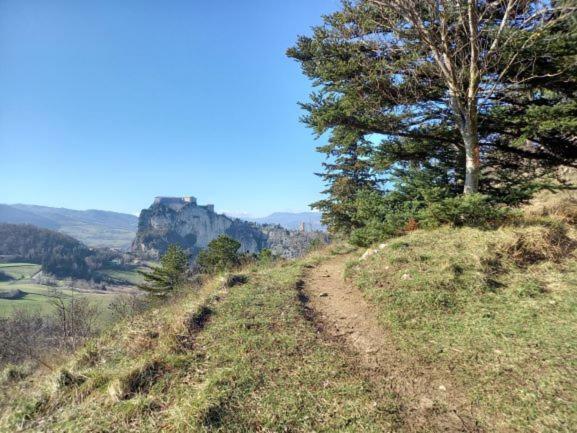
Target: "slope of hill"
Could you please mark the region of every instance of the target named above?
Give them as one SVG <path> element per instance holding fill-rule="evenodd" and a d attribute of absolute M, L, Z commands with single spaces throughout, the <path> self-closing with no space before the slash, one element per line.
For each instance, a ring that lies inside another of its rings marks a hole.
<path fill-rule="evenodd" d="M 135 235 L 137 228 L 138 218 L 133 215 L 114 212 L 95 210 L 89 210 L 83 211 L 32 205 L 14 204 L 16 205 L 0 205 L 0 222 L 20 224 L 32 224 L 39 227 L 57 230 L 73 237 L 92 247 L 107 247 L 128 249 Z"/>
<path fill-rule="evenodd" d="M 218 277 L 182 298 L 123 323 L 91 343 L 53 373 L 39 373 L 19 382 L 3 382 L 0 425 L 8 431 L 18 426 L 31 430 L 88 432 L 93 430 L 125 432 L 169 431 L 190 432 L 202 431 L 451 432 L 570 431 L 577 422 L 577 335 L 573 330 L 577 319 L 577 235 L 574 227 L 549 218 L 528 218 L 496 230 L 442 228 L 431 231 L 416 231 L 363 253 L 336 245 L 300 260 L 247 268 L 248 283 L 230 288 Z"/>
<path fill-rule="evenodd" d="M 48 229 L 59 229 L 59 224 L 52 219 L 26 211 L 10 205 L 0 204 L 0 223 L 19 224 L 29 224 Z"/>
<path fill-rule="evenodd" d="M 198 292 L 118 326 L 88 346 L 57 373 L 45 379 L 37 377 L 39 394 L 24 392 L 21 397 L 12 387 L 9 398 L 0 399 L 0 428 L 10 429 L 20 425 L 32 430 L 83 432 L 233 431 L 355 431 L 376 432 L 389 431 L 395 420 L 393 398 L 376 385 L 356 365 L 353 354 L 343 350 L 339 344 L 320 337 L 299 296 L 300 279 L 306 266 L 312 266 L 318 257 L 281 266 L 255 269 L 250 272 L 248 285 L 226 288 L 218 278 L 207 284 Z"/>

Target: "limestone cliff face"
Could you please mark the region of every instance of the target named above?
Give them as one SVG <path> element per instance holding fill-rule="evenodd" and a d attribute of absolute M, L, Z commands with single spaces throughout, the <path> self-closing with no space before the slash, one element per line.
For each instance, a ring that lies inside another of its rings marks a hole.
<path fill-rule="evenodd" d="M 157 199 L 151 207 L 142 211 L 140 215 L 137 235 L 132 245 L 132 251 L 139 256 L 155 259 L 164 253 L 170 244 L 178 244 L 187 250 L 191 257 L 195 257 L 199 251 L 205 248 L 210 241 L 222 234 L 229 236 L 241 243 L 240 252 L 246 252 L 255 253 L 265 248 L 269 248 L 276 254 L 287 258 L 296 257 L 304 253 L 311 240 L 323 234 L 303 233 L 286 230 L 278 226 L 266 226 L 231 218 L 214 212 L 212 205 L 202 206 L 197 205 L 195 200 L 175 204 L 174 199 L 169 202 Z"/>

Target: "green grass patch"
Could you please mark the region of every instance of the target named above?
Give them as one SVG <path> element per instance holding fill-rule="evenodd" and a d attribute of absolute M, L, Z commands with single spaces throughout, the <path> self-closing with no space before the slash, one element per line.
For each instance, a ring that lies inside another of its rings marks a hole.
<path fill-rule="evenodd" d="M 0 283 L 0 291 L 18 289 L 25 293 L 24 297 L 12 300 L 8 299 L 0 299 L 0 317 L 9 315 L 16 309 L 23 309 L 36 311 L 47 315 L 53 311 L 53 307 L 50 303 L 50 299 L 49 295 L 52 288 L 47 286 L 31 283 L 12 281 L 8 282 Z M 90 293 L 78 292 L 68 288 L 59 287 L 63 294 L 69 297 L 73 296 L 86 298 L 100 306 L 102 313 L 100 321 L 107 324 L 110 318 L 110 313 L 107 308 L 116 295 L 104 292 L 100 293 Z"/>
<path fill-rule="evenodd" d="M 30 278 L 34 275 L 40 271 L 41 266 L 36 264 L 26 263 L 0 263 L 0 270 L 15 279 L 21 279 Z"/>
<path fill-rule="evenodd" d="M 446 228 L 428 232 L 420 231 L 390 242 L 386 248 L 366 260 L 349 264 L 347 274 L 364 292 L 368 300 L 377 307 L 381 324 L 391 331 L 397 345 L 425 368 L 441 371 L 468 393 L 485 422 L 496 431 L 569 432 L 577 425 L 577 275 L 577 263 L 568 238 L 562 238 L 563 246 L 554 238 L 548 244 L 547 227 L 520 227 L 490 231 Z M 510 247 L 526 241 L 530 235 L 537 246 L 525 250 Z M 552 262 L 547 251 L 556 251 L 562 247 L 563 260 L 551 254 Z"/>
<path fill-rule="evenodd" d="M 138 269 L 130 270 L 105 269 L 100 272 L 110 277 L 119 282 L 125 282 L 134 285 L 139 285 L 144 283 L 144 279 L 142 275 L 138 273 Z"/>

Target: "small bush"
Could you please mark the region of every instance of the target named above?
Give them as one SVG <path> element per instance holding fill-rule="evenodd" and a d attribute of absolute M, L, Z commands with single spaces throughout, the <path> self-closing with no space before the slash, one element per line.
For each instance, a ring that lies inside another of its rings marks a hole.
<path fill-rule="evenodd" d="M 442 225 L 484 227 L 497 225 L 505 221 L 511 214 L 511 210 L 507 207 L 495 205 L 491 202 L 489 197 L 481 194 L 469 194 L 446 198 L 440 201 L 429 204 L 423 211 L 419 212 L 417 218 L 423 225 L 435 227 Z"/>
<path fill-rule="evenodd" d="M 275 260 L 275 257 L 271 249 L 265 248 L 260 251 L 257 257 L 258 263 L 263 265 L 267 265 L 271 263 Z"/>
<path fill-rule="evenodd" d="M 8 364 L 2 371 L 1 379 L 0 383 L 15 382 L 23 379 L 29 376 L 32 372 L 30 364 L 18 364 L 20 365 L 12 364 Z"/>
<path fill-rule="evenodd" d="M 151 300 L 136 294 L 125 294 L 116 296 L 113 301 L 109 304 L 108 308 L 115 320 L 120 320 L 135 316 L 145 311 L 151 306 Z"/>
<path fill-rule="evenodd" d="M 225 282 L 225 286 L 229 288 L 245 284 L 248 282 L 248 277 L 247 275 L 239 274 L 232 274 L 227 276 Z"/>
<path fill-rule="evenodd" d="M 60 389 L 79 385 L 83 383 L 86 379 L 86 377 L 79 375 L 73 373 L 65 369 L 61 369 L 54 378 L 54 387 L 55 391 Z"/>
<path fill-rule="evenodd" d="M 18 289 L 11 289 L 13 290 L 0 291 L 0 299 L 13 300 L 15 300 L 23 298 L 26 294 L 26 293 Z"/>
<path fill-rule="evenodd" d="M 361 195 L 357 203 L 359 211 L 358 216 L 359 228 L 352 230 L 350 240 L 354 245 L 366 247 L 391 237 L 402 235 L 416 230 L 420 228 L 436 228 L 443 225 L 455 226 L 488 227 L 496 226 L 503 223 L 513 216 L 511 209 L 504 206 L 493 204 L 488 196 L 477 194 L 450 196 L 444 196 L 435 190 L 416 199 L 404 201 L 393 194 L 386 195 L 378 194 L 373 192 Z"/>
<path fill-rule="evenodd" d="M 2 271 L 0 271 L 0 282 L 4 282 L 13 280 L 14 278 L 6 273 Z"/>

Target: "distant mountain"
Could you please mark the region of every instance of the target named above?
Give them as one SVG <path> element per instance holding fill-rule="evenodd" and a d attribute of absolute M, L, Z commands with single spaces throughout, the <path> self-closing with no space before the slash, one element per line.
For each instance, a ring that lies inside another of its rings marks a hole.
<path fill-rule="evenodd" d="M 8 205 L 0 204 L 0 223 L 25 224 L 31 224 L 40 227 L 50 229 L 58 229 L 59 225 L 57 222 L 43 216 L 39 215 Z"/>
<path fill-rule="evenodd" d="M 128 249 L 137 232 L 138 218 L 134 215 L 98 210 L 87 210 L 83 211 L 34 205 L 14 204 L 16 205 L 0 205 L 0 223 L 29 224 L 58 231 L 69 235 L 92 247 L 107 247 Z"/>
<path fill-rule="evenodd" d="M 290 230 L 298 230 L 304 222 L 306 231 L 319 230 L 325 231 L 325 228 L 321 222 L 321 214 L 316 212 L 302 212 L 298 213 L 284 212 L 276 212 L 268 216 L 260 218 L 253 218 L 242 216 L 238 216 L 238 218 L 262 224 L 276 224 L 281 226 Z"/>

